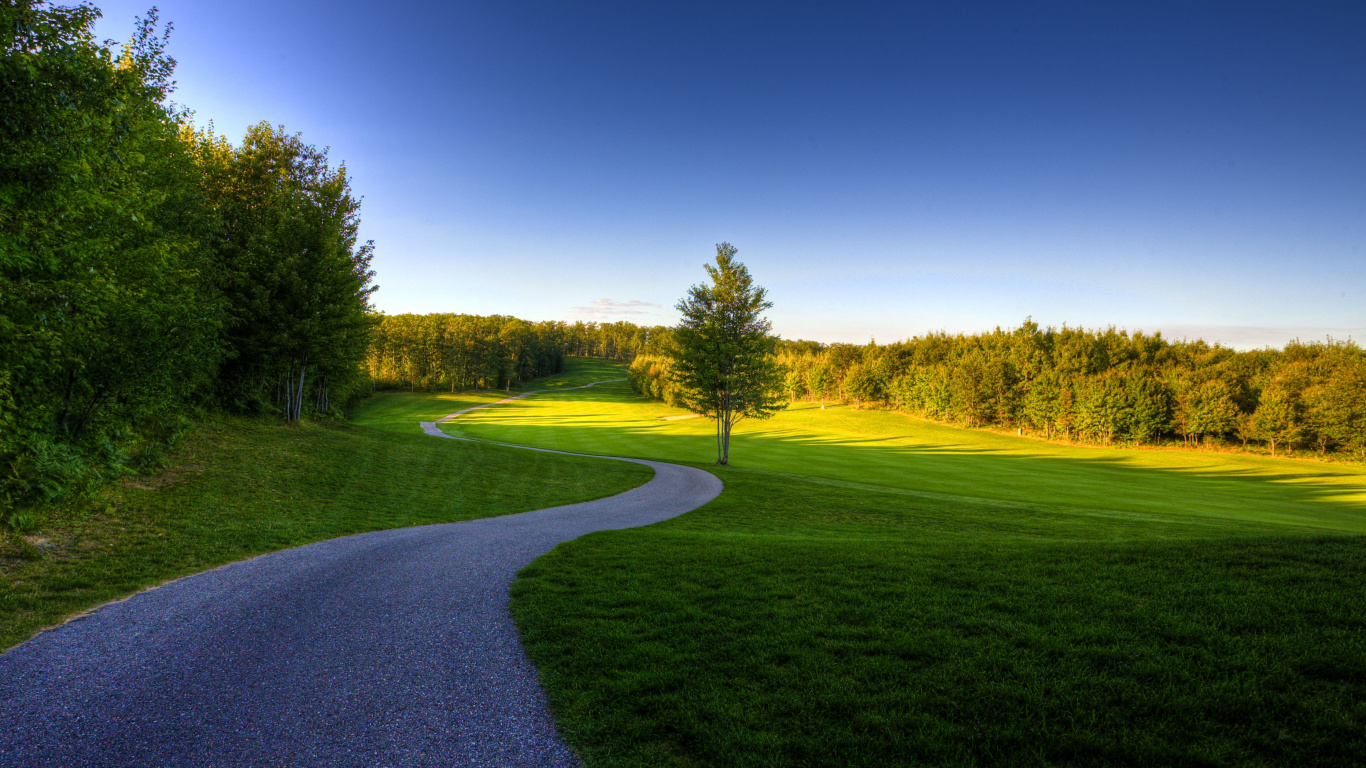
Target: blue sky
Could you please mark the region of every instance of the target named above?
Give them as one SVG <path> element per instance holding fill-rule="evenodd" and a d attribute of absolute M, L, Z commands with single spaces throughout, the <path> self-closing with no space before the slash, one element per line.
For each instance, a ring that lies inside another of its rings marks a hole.
<path fill-rule="evenodd" d="M 504 313 L 532 319 L 623 319 L 647 324 L 675 322 L 673 307 L 722 239 L 731 242 L 776 304 L 770 315 L 781 336 L 829 341 L 888 341 L 932 330 L 969 332 L 1017 324 L 1028 315 L 1044 325 L 1117 326 L 1254 346 L 1332 335 L 1366 340 L 1366 10 L 1360 3 L 906 4 L 562 3 L 194 2 L 159 0 L 162 18 L 175 24 L 170 51 L 179 60 L 177 99 L 234 139 L 259 119 L 282 124 L 345 161 L 364 200 L 362 236 L 376 240 L 377 305 L 386 312 Z M 101 37 L 126 38 L 142 3 L 98 1 Z"/>

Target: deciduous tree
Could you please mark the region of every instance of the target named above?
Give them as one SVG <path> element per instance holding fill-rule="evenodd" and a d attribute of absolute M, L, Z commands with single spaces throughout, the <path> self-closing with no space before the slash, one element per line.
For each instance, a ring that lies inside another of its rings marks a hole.
<path fill-rule="evenodd" d="M 197 195 L 194 166 L 178 132 L 182 115 L 166 105 L 174 63 L 164 52 L 165 40 L 154 12 L 138 22 L 134 35 L 118 53 L 93 39 L 93 25 L 99 13 L 89 6 L 62 7 L 40 2 L 0 4 L 0 300 L 0 401 L 8 404 L 0 438 L 0 509 L 51 498 L 129 463 L 131 449 L 141 451 L 179 428 L 187 401 L 203 391 L 219 359 L 217 335 L 222 322 L 222 305 L 207 278 L 214 214 Z"/>

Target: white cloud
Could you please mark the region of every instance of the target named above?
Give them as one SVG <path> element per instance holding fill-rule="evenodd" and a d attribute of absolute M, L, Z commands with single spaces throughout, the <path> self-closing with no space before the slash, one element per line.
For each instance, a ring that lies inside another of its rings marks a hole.
<path fill-rule="evenodd" d="M 604 298 L 593 300 L 592 305 L 573 307 L 570 311 L 570 315 L 581 318 L 596 319 L 608 318 L 626 315 L 657 315 L 650 309 L 663 309 L 661 304 L 639 300 L 615 301 Z"/>

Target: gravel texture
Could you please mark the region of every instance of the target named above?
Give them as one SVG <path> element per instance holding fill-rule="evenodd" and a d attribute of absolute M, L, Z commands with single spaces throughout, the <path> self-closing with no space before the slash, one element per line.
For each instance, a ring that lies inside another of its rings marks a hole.
<path fill-rule="evenodd" d="M 534 667 L 527 661 L 508 608 L 509 587 L 520 569 L 559 543 L 593 531 L 647 525 L 700 507 L 721 493 L 721 480 L 700 469 L 643 460 L 617 459 L 651 466 L 657 474 L 642 487 L 595 501 L 494 518 L 360 534 L 266 555 L 171 582 L 48 631 L 0 656 L 0 766 L 536 766 L 579 766 L 558 736 Z M 426 433 L 447 438 L 433 423 L 422 423 Z"/>

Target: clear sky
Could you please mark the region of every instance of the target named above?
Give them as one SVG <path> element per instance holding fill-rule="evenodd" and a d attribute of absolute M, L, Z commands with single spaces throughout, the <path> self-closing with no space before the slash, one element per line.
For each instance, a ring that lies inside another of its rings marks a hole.
<path fill-rule="evenodd" d="M 363 202 L 363 237 L 376 240 L 377 306 L 390 313 L 441 311 L 672 324 L 675 304 L 725 239 L 776 303 L 770 317 L 781 336 L 826 341 L 889 341 L 932 330 L 973 332 L 1032 318 L 1045 325 L 1118 326 L 1255 347 L 1300 338 L 1366 338 L 1366 9 L 1363 3 L 828 3 L 348 2 L 159 0 L 163 20 L 173 21 L 179 100 L 233 139 L 259 119 L 284 124 L 346 163 Z M 145 2 L 100 1 L 102 37 L 125 39 Z"/>

